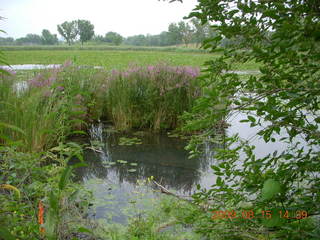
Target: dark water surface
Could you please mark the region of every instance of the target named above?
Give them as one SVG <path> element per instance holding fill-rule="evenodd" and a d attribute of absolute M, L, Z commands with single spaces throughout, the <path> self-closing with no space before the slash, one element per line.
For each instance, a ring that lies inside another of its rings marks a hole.
<path fill-rule="evenodd" d="M 126 223 L 128 217 L 140 214 L 142 210 L 152 209 L 159 194 L 148 183 L 147 179 L 152 176 L 158 182 L 171 191 L 184 196 L 189 196 L 195 192 L 197 184 L 200 184 L 202 188 L 208 188 L 215 183 L 215 177 L 212 172 L 210 166 L 215 163 L 214 154 L 215 145 L 204 144 L 204 152 L 201 157 L 193 159 L 188 159 L 188 153 L 184 148 L 188 142 L 179 138 L 169 137 L 166 133 L 158 134 L 143 132 L 132 133 L 124 137 L 136 137 L 142 140 L 142 144 L 138 145 L 123 146 L 119 145 L 119 138 L 124 136 L 109 130 L 101 124 L 99 124 L 91 128 L 91 141 L 99 144 L 96 148 L 100 152 L 92 151 L 86 151 L 85 158 L 89 166 L 77 169 L 77 177 L 87 188 L 93 192 L 94 202 L 90 217 L 108 220 L 119 223 Z M 249 139 L 251 144 L 256 146 L 254 151 L 257 157 L 261 158 L 272 152 L 277 150 L 279 152 L 289 150 L 289 145 L 279 141 L 267 143 L 256 134 L 262 127 L 257 127 L 251 128 L 249 123 L 240 123 L 240 120 L 245 119 L 245 114 L 239 114 L 229 117 L 228 122 L 232 125 L 226 130 L 226 134 L 230 136 L 236 133 L 243 139 Z M 301 145 L 307 147 L 307 145 L 301 141 Z M 277 140 L 286 134 L 276 137 Z M 296 142 L 300 141 L 298 137 Z"/>
<path fill-rule="evenodd" d="M 147 201 L 155 197 L 158 193 L 154 191 L 150 187 L 146 187 L 148 178 L 152 176 L 158 182 L 171 191 L 185 196 L 189 196 L 195 191 L 197 183 L 203 186 L 209 186 L 213 184 L 215 180 L 214 176 L 209 171 L 212 159 L 212 153 L 208 152 L 201 157 L 196 159 L 188 159 L 188 153 L 184 148 L 188 142 L 175 137 L 168 137 L 167 133 L 159 134 L 144 132 L 139 132 L 139 136 L 131 135 L 126 135 L 126 137 L 136 137 L 142 140 L 142 144 L 137 145 L 123 146 L 119 145 L 119 138 L 123 136 L 115 133 L 105 132 L 106 128 L 101 124 L 91 128 L 91 138 L 93 142 L 103 143 L 98 147 L 99 151 L 87 151 L 84 158 L 89 166 L 77 169 L 77 177 L 88 189 L 92 190 L 95 200 L 92 210 L 92 217 L 110 219 L 115 222 L 122 223 L 126 222 L 128 216 L 134 215 L 134 208 L 145 209 L 152 208 L 152 201 Z"/>

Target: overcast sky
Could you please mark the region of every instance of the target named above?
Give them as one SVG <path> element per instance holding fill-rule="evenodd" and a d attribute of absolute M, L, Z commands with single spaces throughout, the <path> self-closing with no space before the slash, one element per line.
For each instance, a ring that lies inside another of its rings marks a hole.
<path fill-rule="evenodd" d="M 196 0 L 185 0 L 184 3 L 171 3 L 155 0 L 0 0 L 0 16 L 7 18 L 0 22 L 0 29 L 6 31 L 7 35 L 0 34 L 3 37 L 8 36 L 16 38 L 23 37 L 29 33 L 41 34 L 42 30 L 47 29 L 53 33 L 57 33 L 57 25 L 67 21 L 79 19 L 89 20 L 95 27 L 95 33 L 102 35 L 110 31 L 115 31 L 126 37 L 138 34 L 157 34 L 162 31 L 166 31 L 169 23 L 181 21 L 184 16 L 188 15 L 195 6 L 197 2 Z"/>

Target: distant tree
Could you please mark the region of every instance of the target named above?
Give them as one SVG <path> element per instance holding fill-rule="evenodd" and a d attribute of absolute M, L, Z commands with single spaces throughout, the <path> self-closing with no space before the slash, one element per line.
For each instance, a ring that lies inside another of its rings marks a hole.
<path fill-rule="evenodd" d="M 193 33 L 193 30 L 189 24 L 189 23 L 182 21 L 181 20 L 178 24 L 178 29 L 180 33 L 181 39 L 186 46 L 188 46 L 188 45 L 191 41 Z"/>
<path fill-rule="evenodd" d="M 42 40 L 40 36 L 36 34 L 27 34 L 26 37 L 18 38 L 16 41 L 17 44 L 20 45 L 35 45 L 39 44 L 39 46 L 42 42 Z"/>
<path fill-rule="evenodd" d="M 202 23 L 199 19 L 195 18 L 192 18 L 191 21 L 192 26 L 193 30 L 192 38 L 192 42 L 196 43 L 196 47 L 197 46 L 202 43 L 205 39 L 216 36 L 216 34 L 212 28 L 209 23 Z"/>
<path fill-rule="evenodd" d="M 169 40 L 169 41 L 172 45 L 175 44 L 180 44 L 182 41 L 182 35 L 178 25 L 175 23 L 171 23 L 168 28 Z"/>
<path fill-rule="evenodd" d="M 129 45 L 140 46 L 147 46 L 146 36 L 142 35 L 134 35 L 136 36 L 131 36 L 126 39 L 125 43 Z"/>
<path fill-rule="evenodd" d="M 57 25 L 57 29 L 60 35 L 66 40 L 69 45 L 75 40 L 79 32 L 78 27 L 78 23 L 77 21 L 73 21 L 69 22 L 66 21 L 60 25 Z"/>
<path fill-rule="evenodd" d="M 80 36 L 80 38 L 81 44 L 82 44 L 87 41 L 91 40 L 94 35 L 94 26 L 90 21 L 86 20 L 77 20 L 78 32 Z"/>
<path fill-rule="evenodd" d="M 119 34 L 115 32 L 109 32 L 107 33 L 106 33 L 105 37 L 105 41 L 112 44 L 116 45 L 120 45 L 123 41 L 123 37 Z"/>
<path fill-rule="evenodd" d="M 13 38 L 12 37 L 8 37 L 4 38 L 5 37 L 0 37 L 0 45 L 13 45 L 15 43 Z"/>
<path fill-rule="evenodd" d="M 201 22 L 199 19 L 193 18 L 192 17 L 191 21 L 194 31 L 193 37 L 192 41 L 196 43 L 196 47 L 197 46 L 204 41 L 203 40 L 207 37 L 206 34 L 205 27 Z"/>
<path fill-rule="evenodd" d="M 105 40 L 104 36 L 100 35 L 94 35 L 92 39 L 94 42 L 100 43 L 105 42 Z"/>
<path fill-rule="evenodd" d="M 159 38 L 159 45 L 162 46 L 166 46 L 171 45 L 170 42 L 170 37 L 168 32 L 164 31 L 160 33 Z"/>
<path fill-rule="evenodd" d="M 49 30 L 45 29 L 42 32 L 42 44 L 47 45 L 51 45 L 58 44 L 58 39 L 56 34 L 51 34 Z"/>

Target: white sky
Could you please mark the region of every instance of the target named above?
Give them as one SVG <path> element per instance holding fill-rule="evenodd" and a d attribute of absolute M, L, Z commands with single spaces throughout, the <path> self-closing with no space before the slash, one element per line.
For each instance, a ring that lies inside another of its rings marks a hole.
<path fill-rule="evenodd" d="M 172 22 L 176 22 L 181 21 L 183 17 L 188 15 L 195 6 L 198 0 L 184 0 L 184 3 L 176 2 L 172 3 L 155 0 L 0 0 L 0 16 L 7 18 L 0 22 L 0 29 L 6 31 L 7 35 L 0 34 L 1 37 L 12 37 L 16 38 L 23 37 L 29 33 L 41 34 L 43 29 L 47 29 L 52 33 L 57 33 L 57 25 L 67 21 L 82 19 L 89 20 L 95 27 L 95 33 L 102 35 L 110 31 L 114 31 L 119 33 L 125 37 L 140 34 L 157 34 L 162 31 L 166 31 L 168 26 Z"/>

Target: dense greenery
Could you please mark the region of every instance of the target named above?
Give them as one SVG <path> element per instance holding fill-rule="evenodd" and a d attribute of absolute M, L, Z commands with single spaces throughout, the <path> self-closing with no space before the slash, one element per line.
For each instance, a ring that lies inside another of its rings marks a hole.
<path fill-rule="evenodd" d="M 187 146 L 196 154 L 202 141 L 222 142 L 224 148 L 216 149 L 215 162 L 212 168 L 216 175 L 215 183 L 208 189 L 199 188 L 199 192 L 194 195 L 194 203 L 201 207 L 177 202 L 172 200 L 164 201 L 156 214 L 151 213 L 146 217 L 134 218 L 126 230 L 118 231 L 114 228 L 108 228 L 99 236 L 117 239 L 175 239 L 179 237 L 165 233 L 160 233 L 159 221 L 171 216 L 174 224 L 189 224 L 198 234 L 184 233 L 183 237 L 198 239 L 204 236 L 209 239 L 319 239 L 320 178 L 319 147 L 319 113 L 320 95 L 319 72 L 320 50 L 319 46 L 320 4 L 315 0 L 244 1 L 238 0 L 199 0 L 196 9 L 190 15 L 190 19 L 196 17 L 216 34 L 204 40 L 204 47 L 211 52 L 220 51 L 219 55 L 200 55 L 210 58 L 197 85 L 193 80 L 198 74 L 194 68 L 162 65 L 151 66 L 149 56 L 143 51 L 145 67 L 135 66 L 125 70 L 113 71 L 79 68 L 68 62 L 60 68 L 41 72 L 27 81 L 25 85 L 17 84 L 17 76 L 1 71 L 0 98 L 0 142 L 1 184 L 1 224 L 0 233 L 11 238 L 29 239 L 42 237 L 35 219 L 39 200 L 43 201 L 46 208 L 44 228 L 48 237 L 64 239 L 71 236 L 71 232 L 90 231 L 74 223 L 72 203 L 77 199 L 77 204 L 85 207 L 87 201 L 80 201 L 81 196 L 76 196 L 76 186 L 66 184 L 72 169 L 65 165 L 73 156 L 82 159 L 82 147 L 68 140 L 71 135 L 84 134 L 89 121 L 102 118 L 113 122 L 118 129 L 143 128 L 159 129 L 174 128 L 187 121 L 184 130 L 198 133 Z M 266 145 L 270 142 L 288 145 L 286 150 L 272 152 L 266 156 L 259 157 L 254 146 L 240 136 L 226 136 L 216 128 L 238 113 L 247 115 L 242 122 L 256 128 Z M 244 78 L 231 71 L 239 63 L 248 66 L 259 67 L 261 73 Z M 30 59 L 18 59 L 16 52 L 7 52 L 10 62 L 30 63 Z M 190 28 L 184 26 L 184 35 L 174 35 L 186 44 L 190 41 Z M 93 62 L 83 51 L 90 65 L 107 65 L 105 58 Z M 33 63 L 48 63 L 42 51 Z M 221 49 L 224 39 L 230 39 L 227 49 Z M 56 63 L 61 63 L 67 56 L 59 56 Z M 119 61 L 119 66 L 123 69 L 128 64 Z M 182 117 L 178 118 L 185 110 L 191 110 Z M 180 26 L 171 25 L 172 32 Z M 243 211 L 245 217 L 235 218 L 235 213 L 239 217 Z M 82 64 L 83 59 L 74 58 Z M 212 210 L 218 214 L 212 216 Z"/>
<path fill-rule="evenodd" d="M 258 157 L 253 145 L 237 136 L 224 137 L 224 148 L 216 151 L 217 164 L 211 167 L 217 176 L 215 183 L 210 189 L 203 189 L 193 196 L 196 202 L 210 204 L 210 209 L 216 211 L 230 210 L 229 214 L 221 215 L 220 220 L 204 221 L 201 231 L 209 236 L 220 232 L 220 239 L 243 239 L 252 238 L 275 239 L 318 239 L 320 235 L 319 228 L 319 219 L 314 215 L 319 215 L 320 200 L 319 125 L 320 90 L 319 75 L 320 50 L 319 46 L 320 6 L 318 1 L 306 0 L 255 1 L 227 0 L 199 0 L 195 10 L 189 16 L 198 18 L 204 23 L 209 23 L 218 35 L 205 41 L 205 47 L 214 52 L 221 43 L 224 37 L 231 39 L 242 39 L 236 44 L 231 44 L 230 48 L 223 50 L 223 54 L 220 58 L 207 62 L 207 68 L 203 76 L 204 96 L 199 99 L 192 113 L 184 116 L 190 121 L 185 129 L 202 131 L 202 135 L 194 139 L 194 143 L 217 135 L 214 127 L 223 119 L 227 119 L 238 112 L 244 113 L 247 117 L 243 120 L 244 124 L 248 123 L 253 127 L 258 127 L 257 134 L 266 142 L 287 143 L 288 149 L 279 152 L 275 151 L 264 157 Z M 227 72 L 235 61 L 245 63 L 250 60 L 260 64 L 261 75 L 239 80 L 239 75 Z M 256 214 L 248 219 L 234 219 L 234 209 L 239 214 L 244 210 L 251 210 Z M 301 220 L 301 211 L 307 212 L 309 217 Z"/>
<path fill-rule="evenodd" d="M 70 50 L 50 51 L 50 49 L 46 50 L 16 51 L 5 51 L 5 55 L 7 59 L 12 65 L 17 64 L 62 64 L 67 60 L 71 58 L 76 65 L 97 66 L 104 66 L 107 70 L 116 69 L 125 69 L 131 64 L 143 65 L 156 64 L 159 62 L 166 62 L 170 65 L 194 66 L 195 67 L 218 55 L 207 54 L 179 51 L 180 50 L 170 52 L 160 49 L 153 49 L 142 51 L 138 49 L 126 50 L 121 50 L 120 48 L 117 50 L 108 51 L 90 50 Z M 242 68 L 246 68 L 246 66 L 242 66 Z"/>
<path fill-rule="evenodd" d="M 191 67 L 175 67 L 159 64 L 155 66 L 151 65 L 144 67 L 133 66 L 125 71 L 120 71 L 113 70 L 111 75 L 106 82 L 104 86 L 106 94 L 106 100 L 105 107 L 108 117 L 114 123 L 116 128 L 123 130 L 134 128 L 159 130 L 164 129 L 174 129 L 180 126 L 182 122 L 177 120 L 184 111 L 190 111 L 194 101 L 200 94 L 200 90 L 196 86 L 194 80 L 199 74 L 199 69 Z"/>
<path fill-rule="evenodd" d="M 149 128 L 155 130 L 178 127 L 178 117 L 186 110 L 190 110 L 194 99 L 199 93 L 194 85 L 193 81 L 199 73 L 199 69 L 188 67 L 174 67 L 162 65 L 143 67 L 133 66 L 125 71 L 115 71 L 109 72 L 92 68 L 80 68 L 67 61 L 61 67 L 49 70 L 36 71 L 34 75 L 21 75 L 11 71 L 7 72 L 3 71 L 0 80 L 0 148 L 1 184 L 0 188 L 2 204 L 0 221 L 2 226 L 0 232 L 10 240 L 13 236 L 20 239 L 39 238 L 44 234 L 50 239 L 66 239 L 81 231 L 91 232 L 82 227 L 85 222 L 78 211 L 85 211 L 88 206 L 88 194 L 75 184 L 68 184 L 72 168 L 67 166 L 70 159 L 75 158 L 82 160 L 82 152 L 83 146 L 70 141 L 70 137 L 86 134 L 87 124 L 95 120 L 104 119 L 111 121 L 121 130 L 126 130 L 132 128 Z M 37 213 L 44 216 L 44 223 L 39 225 L 37 221 Z M 44 209 L 37 204 L 44 204 Z"/>

